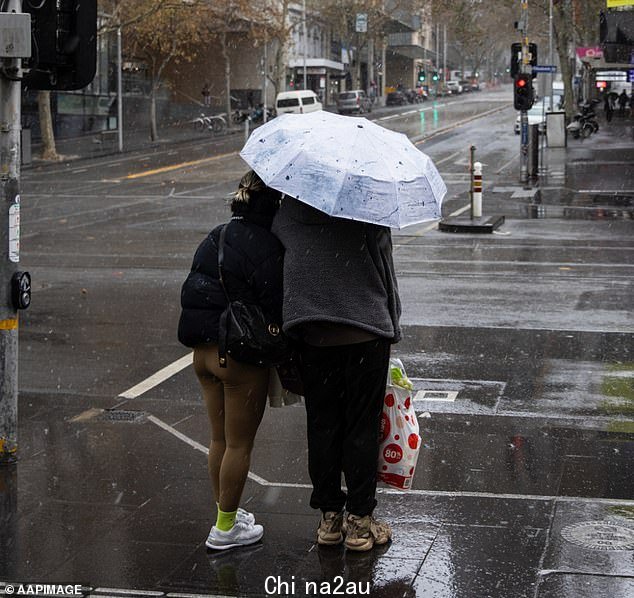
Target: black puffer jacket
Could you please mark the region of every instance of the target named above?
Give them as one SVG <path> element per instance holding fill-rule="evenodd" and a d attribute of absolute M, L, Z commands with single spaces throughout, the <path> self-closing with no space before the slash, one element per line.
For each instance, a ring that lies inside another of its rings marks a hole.
<path fill-rule="evenodd" d="M 223 275 L 230 297 L 259 304 L 265 313 L 278 322 L 282 322 L 282 298 L 283 246 L 270 231 L 270 220 L 256 214 L 245 214 L 233 218 L 227 226 L 224 251 Z M 228 303 L 219 281 L 218 270 L 218 242 L 222 226 L 218 226 L 209 234 L 196 251 L 190 273 L 182 286 L 181 295 L 182 310 L 178 330 L 178 340 L 187 347 L 194 347 L 201 344 L 218 342 L 219 319 Z"/>

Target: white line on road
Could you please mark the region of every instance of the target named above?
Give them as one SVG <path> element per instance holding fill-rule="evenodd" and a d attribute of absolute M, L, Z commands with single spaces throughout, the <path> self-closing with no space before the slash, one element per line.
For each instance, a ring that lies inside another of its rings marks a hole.
<path fill-rule="evenodd" d="M 516 160 L 517 160 L 519 156 L 517 155 L 510 160 L 506 163 L 498 170 L 494 173 L 497 174 L 499 174 L 509 166 Z"/>
<path fill-rule="evenodd" d="M 468 497 L 537 501 L 585 502 L 603 504 L 626 505 L 634 506 L 634 500 L 562 496 L 532 495 L 484 492 L 427 490 L 419 489 L 407 490 L 406 495 L 427 496 Z M 208 454 L 208 449 L 199 443 L 193 440 L 154 416 L 150 415 L 148 420 L 204 454 Z M 248 477 L 252 480 L 262 486 L 280 488 L 313 489 L 311 484 L 277 482 L 269 481 L 249 471 Z M 395 494 L 403 497 L 403 491 L 391 488 L 377 488 L 377 492 L 383 494 Z"/>
<path fill-rule="evenodd" d="M 193 358 L 193 353 L 190 353 L 163 368 L 143 381 L 127 390 L 119 395 L 120 398 L 134 399 L 160 384 L 182 370 L 192 364 Z"/>

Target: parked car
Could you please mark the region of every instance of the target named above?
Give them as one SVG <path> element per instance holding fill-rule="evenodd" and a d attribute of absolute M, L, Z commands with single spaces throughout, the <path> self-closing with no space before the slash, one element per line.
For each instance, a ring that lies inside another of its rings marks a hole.
<path fill-rule="evenodd" d="M 462 93 L 463 90 L 461 84 L 456 80 L 450 80 L 446 82 L 446 89 L 453 95 Z"/>
<path fill-rule="evenodd" d="M 462 93 L 467 93 L 472 91 L 472 87 L 470 82 L 466 80 L 461 80 L 460 79 L 459 84 L 462 88 Z"/>
<path fill-rule="evenodd" d="M 407 103 L 407 99 L 405 95 L 402 91 L 395 91 L 393 92 L 389 92 L 386 97 L 386 106 L 393 105 L 404 105 Z"/>
<path fill-rule="evenodd" d="M 275 105 L 277 114 L 290 113 L 307 113 L 319 110 L 322 110 L 323 106 L 318 97 L 312 90 L 296 90 L 292 91 L 281 92 L 277 95 Z"/>
<path fill-rule="evenodd" d="M 364 90 L 349 90 L 351 91 L 339 92 L 337 99 L 337 109 L 340 114 L 353 113 L 357 113 L 361 114 L 365 112 L 371 112 L 372 108 L 372 103 Z"/>

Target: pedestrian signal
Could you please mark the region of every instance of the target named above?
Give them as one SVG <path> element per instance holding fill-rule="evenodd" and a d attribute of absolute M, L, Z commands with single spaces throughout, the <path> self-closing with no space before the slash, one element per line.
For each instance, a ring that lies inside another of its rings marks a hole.
<path fill-rule="evenodd" d="M 514 80 L 514 108 L 517 110 L 525 111 L 531 108 L 533 104 L 533 97 L 532 76 L 531 74 L 521 73 L 516 76 Z"/>
<path fill-rule="evenodd" d="M 93 80 L 96 70 L 97 14 L 97 0 L 58 0 L 35 3 L 24 2 L 23 11 L 31 14 L 31 30 L 34 43 L 32 57 L 23 63 L 26 73 L 23 81 L 26 87 L 37 90 L 76 90 L 85 87 Z"/>
<path fill-rule="evenodd" d="M 432 80 L 434 81 L 438 81 L 439 77 L 437 72 L 435 71 L 434 71 L 432 76 Z"/>
<path fill-rule="evenodd" d="M 418 79 L 420 82 L 424 82 L 426 79 L 426 74 L 424 69 L 420 69 L 419 68 Z"/>

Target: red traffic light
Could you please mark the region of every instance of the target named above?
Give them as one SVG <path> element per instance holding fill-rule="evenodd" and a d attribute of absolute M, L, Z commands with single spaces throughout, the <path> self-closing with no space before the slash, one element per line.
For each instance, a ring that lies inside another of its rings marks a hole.
<path fill-rule="evenodd" d="M 517 82 L 516 80 L 516 85 L 521 88 L 526 86 L 527 82 L 526 79 L 520 78 L 518 78 Z"/>

